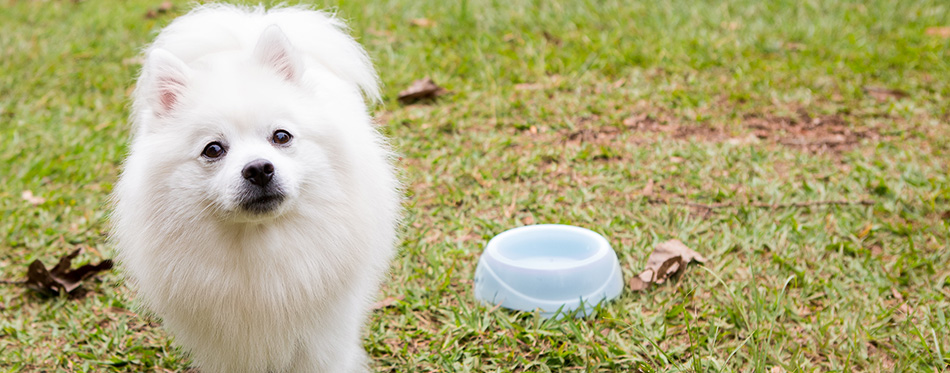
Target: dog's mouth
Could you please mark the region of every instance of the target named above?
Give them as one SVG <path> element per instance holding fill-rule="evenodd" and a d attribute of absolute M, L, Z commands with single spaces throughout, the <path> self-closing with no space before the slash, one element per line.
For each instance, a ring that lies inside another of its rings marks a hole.
<path fill-rule="evenodd" d="M 263 214 L 272 212 L 277 209 L 285 198 L 284 193 L 275 192 L 267 193 L 246 196 L 241 202 L 241 207 L 246 211 L 256 214 Z"/>

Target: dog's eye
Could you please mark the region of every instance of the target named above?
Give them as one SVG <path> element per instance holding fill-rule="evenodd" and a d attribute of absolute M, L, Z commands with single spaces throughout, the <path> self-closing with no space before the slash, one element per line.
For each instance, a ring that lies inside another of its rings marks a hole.
<path fill-rule="evenodd" d="M 272 143 L 279 145 L 283 145 L 289 143 L 293 137 L 290 133 L 284 130 L 278 130 L 273 133 L 272 139 Z"/>
<path fill-rule="evenodd" d="M 225 150 L 221 143 L 217 142 L 212 142 L 207 144 L 202 153 L 203 156 L 210 159 L 217 159 L 225 154 Z"/>

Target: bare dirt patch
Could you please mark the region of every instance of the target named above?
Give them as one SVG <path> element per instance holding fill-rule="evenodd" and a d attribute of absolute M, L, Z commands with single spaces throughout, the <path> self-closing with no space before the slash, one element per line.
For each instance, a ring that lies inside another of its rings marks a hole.
<path fill-rule="evenodd" d="M 730 126 L 725 123 L 684 121 L 668 115 L 641 113 L 632 115 L 622 120 L 621 126 L 611 125 L 596 118 L 592 120 L 579 120 L 577 129 L 571 131 L 563 130 L 558 132 L 564 143 L 579 143 L 610 144 L 620 138 L 628 142 L 651 142 L 647 137 L 662 133 L 671 139 L 710 142 L 727 142 L 737 144 L 760 142 L 772 143 L 816 153 L 838 153 L 850 150 L 865 140 L 877 141 L 881 136 L 876 127 L 857 124 L 855 118 L 839 114 L 819 115 L 812 116 L 806 109 L 797 109 L 795 115 L 783 115 L 752 113 L 743 114 L 737 126 Z"/>
<path fill-rule="evenodd" d="M 676 140 L 721 141 L 728 139 L 723 129 L 713 127 L 698 123 L 683 123 L 666 116 L 642 113 L 626 118 L 618 125 L 595 115 L 576 119 L 575 129 L 562 129 L 555 132 L 554 136 L 558 142 L 568 145 L 579 145 L 585 143 L 605 146 L 615 144 L 619 142 L 636 143 L 649 143 L 658 138 L 657 134 L 662 134 Z M 537 131 L 528 130 L 531 135 L 537 135 Z"/>
<path fill-rule="evenodd" d="M 805 109 L 798 109 L 797 117 L 755 114 L 748 114 L 744 116 L 743 123 L 745 127 L 753 131 L 757 138 L 814 152 L 840 152 L 849 150 L 865 139 L 878 140 L 880 136 L 874 127 L 860 128 L 852 124 L 851 119 L 838 114 L 811 116 Z"/>
<path fill-rule="evenodd" d="M 658 116 L 645 113 L 642 113 L 629 117 L 623 120 L 622 124 L 629 130 L 637 132 L 663 133 L 668 135 L 675 139 L 696 139 L 710 141 L 721 141 L 726 138 L 725 131 L 721 128 L 714 127 L 701 123 L 686 123 L 663 116 Z"/>

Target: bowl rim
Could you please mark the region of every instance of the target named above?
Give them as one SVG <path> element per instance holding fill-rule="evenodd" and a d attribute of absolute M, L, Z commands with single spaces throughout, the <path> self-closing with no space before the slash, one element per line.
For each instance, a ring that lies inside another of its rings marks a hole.
<path fill-rule="evenodd" d="M 586 266 L 599 260 L 608 255 L 612 250 L 607 240 L 600 234 L 591 230 L 581 227 L 571 225 L 559 224 L 536 224 L 518 227 L 507 230 L 493 237 L 486 246 L 485 253 L 494 260 L 505 265 L 521 269 L 540 271 L 556 271 L 571 270 Z M 547 230 L 568 232 L 584 236 L 584 238 L 593 241 L 595 248 L 594 253 L 584 259 L 575 261 L 569 265 L 560 267 L 555 269 L 533 267 L 524 265 L 524 260 L 512 260 L 500 252 L 503 242 L 511 237 L 527 233 L 530 233 L 539 230 Z"/>

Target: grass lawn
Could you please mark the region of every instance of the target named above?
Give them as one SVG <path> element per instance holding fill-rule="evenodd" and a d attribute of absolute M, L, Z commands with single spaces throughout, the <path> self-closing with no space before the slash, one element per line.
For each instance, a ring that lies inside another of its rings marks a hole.
<path fill-rule="evenodd" d="M 768 371 L 943 371 L 950 362 L 950 127 L 950 3 L 943 1 L 597 1 L 392 0 L 318 4 L 339 10 L 375 61 L 384 86 L 385 101 L 374 112 L 398 151 L 407 189 L 406 222 L 399 253 L 366 331 L 365 345 L 378 371 Z M 80 246 L 87 248 L 77 262 L 92 262 L 113 256 L 107 241 L 108 198 L 128 143 L 128 96 L 140 62 L 136 53 L 188 4 L 176 1 L 173 11 L 146 17 L 161 1 L 57 0 L 6 0 L 0 8 L 0 280 L 17 281 L 36 258 L 51 266 L 60 255 Z M 481 250 L 492 236 L 517 225 L 566 222 L 602 233 L 617 251 L 626 280 L 641 270 L 656 243 L 676 238 L 711 260 L 704 265 L 690 265 L 680 278 L 604 305 L 595 319 L 552 320 L 478 304 L 472 297 L 472 276 Z M 0 371 L 184 371 L 189 364 L 156 321 L 137 314 L 132 295 L 114 271 L 86 283 L 87 294 L 77 299 L 45 298 L 14 284 L 0 284 Z M 452 92 L 432 102 L 404 106 L 396 101 L 397 92 L 426 75 Z M 45 201 L 23 199 L 26 190 Z"/>

